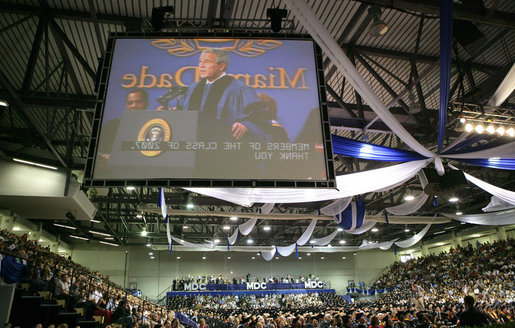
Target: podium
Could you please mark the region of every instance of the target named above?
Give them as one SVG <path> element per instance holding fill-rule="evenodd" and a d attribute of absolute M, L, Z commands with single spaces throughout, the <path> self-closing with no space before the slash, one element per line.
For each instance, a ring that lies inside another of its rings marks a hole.
<path fill-rule="evenodd" d="M 94 175 L 96 179 L 157 179 L 162 178 L 185 179 L 239 179 L 260 178 L 262 173 L 257 170 L 254 152 L 249 147 L 249 139 L 235 140 L 232 136 L 231 125 L 202 112 L 194 111 L 127 111 L 121 118 L 115 136 L 108 164 L 101 167 L 98 154 Z M 227 143 L 235 147 L 228 147 Z"/>

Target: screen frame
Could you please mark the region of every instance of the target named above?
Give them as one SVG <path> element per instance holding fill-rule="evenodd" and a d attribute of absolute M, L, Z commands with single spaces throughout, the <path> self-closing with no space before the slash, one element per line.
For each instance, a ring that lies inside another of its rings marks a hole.
<path fill-rule="evenodd" d="M 193 33 L 189 32 L 169 33 L 158 32 L 154 33 L 124 33 L 116 32 L 109 35 L 105 54 L 99 66 L 100 76 L 96 86 L 97 96 L 95 104 L 95 112 L 87 158 L 83 186 L 88 187 L 125 187 L 129 186 L 142 187 L 227 187 L 292 188 L 336 188 L 336 180 L 334 168 L 334 160 L 332 146 L 330 124 L 327 102 L 322 53 L 321 49 L 309 35 L 285 35 L 262 33 L 220 33 L 216 32 L 208 33 Z M 313 43 L 319 102 L 322 138 L 324 146 L 324 153 L 326 176 L 326 181 L 280 179 L 208 179 L 186 178 L 135 179 L 94 179 L 93 175 L 103 116 L 105 101 L 116 39 L 143 39 L 166 38 L 229 38 L 255 39 L 298 40 L 307 40 Z"/>

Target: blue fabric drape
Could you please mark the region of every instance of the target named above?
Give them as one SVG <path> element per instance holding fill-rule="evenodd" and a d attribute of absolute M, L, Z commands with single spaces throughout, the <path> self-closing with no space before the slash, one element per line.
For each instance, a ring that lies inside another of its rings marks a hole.
<path fill-rule="evenodd" d="M 454 160 L 468 164 L 479 166 L 481 166 L 490 168 L 510 170 L 515 170 L 515 159 L 509 159 L 501 158 L 499 159 L 452 159 Z"/>
<path fill-rule="evenodd" d="M 450 73 L 452 50 L 452 28 L 453 4 L 452 0 L 440 0 L 440 93 L 439 116 L 438 143 L 438 153 L 441 152 L 445 135 L 445 131 L 447 119 L 447 110 L 449 98 L 450 84 Z"/>
<path fill-rule="evenodd" d="M 468 147 L 468 146 L 477 142 L 484 139 L 483 135 L 477 138 L 471 137 L 456 146 L 461 145 L 459 148 L 455 147 L 441 154 L 444 156 L 447 155 L 465 154 L 467 153 L 480 151 L 489 149 L 503 145 L 507 143 L 506 141 L 502 140 L 494 140 L 489 142 L 485 144 L 478 145 L 474 147 Z M 467 149 L 462 149 L 465 148 Z"/>
<path fill-rule="evenodd" d="M 333 152 L 335 154 L 370 160 L 387 161 L 396 162 L 420 160 L 426 158 L 416 152 L 396 149 L 350 139 L 332 134 Z"/>
<path fill-rule="evenodd" d="M 354 230 L 359 228 L 362 226 L 365 214 L 366 207 L 364 203 L 359 196 L 357 202 L 353 202 L 343 211 L 335 217 L 335 221 L 339 226 L 345 230 Z"/>
<path fill-rule="evenodd" d="M 0 273 L 3 278 L 6 282 L 10 284 L 18 282 L 27 266 L 19 261 L 17 261 L 15 257 L 9 255 L 1 261 L 1 266 Z"/>

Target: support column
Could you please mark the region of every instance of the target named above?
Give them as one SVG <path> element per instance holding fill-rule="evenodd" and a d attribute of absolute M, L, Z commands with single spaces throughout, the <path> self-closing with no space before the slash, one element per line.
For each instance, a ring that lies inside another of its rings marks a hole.
<path fill-rule="evenodd" d="M 457 246 L 462 244 L 462 237 L 458 236 L 457 237 L 454 231 L 451 232 L 452 236 L 452 240 L 453 248 L 456 248 Z"/>
<path fill-rule="evenodd" d="M 499 241 L 500 240 L 506 240 L 507 238 L 506 230 L 504 226 L 498 226 L 496 229 L 496 235 Z"/>
<path fill-rule="evenodd" d="M 39 223 L 39 224 L 36 230 L 35 228 L 34 231 L 30 232 L 27 239 L 30 240 L 34 240 L 38 242 L 39 244 L 39 240 L 41 236 L 42 228 L 42 223 Z"/>
<path fill-rule="evenodd" d="M 429 255 L 428 246 L 423 244 L 421 247 L 421 252 L 422 256 L 426 256 Z"/>
<path fill-rule="evenodd" d="M 8 211 L 0 211 L 0 230 L 4 229 L 10 232 L 11 232 L 14 225 L 14 216 Z"/>

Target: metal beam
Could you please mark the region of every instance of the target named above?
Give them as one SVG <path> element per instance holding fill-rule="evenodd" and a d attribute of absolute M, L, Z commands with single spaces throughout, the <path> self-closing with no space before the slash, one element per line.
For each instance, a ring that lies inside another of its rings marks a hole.
<path fill-rule="evenodd" d="M 54 19 L 50 19 L 50 25 L 53 30 L 56 34 L 56 36 L 62 40 L 70 50 L 74 56 L 84 68 L 94 82 L 96 78 L 96 72 L 90 67 L 88 63 L 80 53 L 75 46 L 69 39 L 64 31 L 57 24 Z"/>
<path fill-rule="evenodd" d="M 31 118 L 27 114 L 22 101 L 8 81 L 7 77 L 5 75 L 1 69 L 0 71 L 0 86 L 6 90 L 11 100 L 13 105 L 18 109 L 17 113 L 26 123 L 29 129 L 32 129 L 33 131 L 37 131 L 49 149 L 60 163 L 63 167 L 68 168 L 67 164 L 52 143 L 48 138 L 44 132 L 40 130 L 37 124 L 33 122 Z"/>
<path fill-rule="evenodd" d="M 41 7 L 11 3 L 1 2 L 0 5 L 0 12 L 7 13 L 36 16 L 44 13 L 47 9 Z M 95 21 L 92 17 L 90 12 L 84 11 L 76 11 L 54 8 L 49 8 L 53 17 L 59 19 L 76 20 L 80 21 L 93 22 Z M 138 18 L 118 15 L 97 14 L 96 21 L 104 24 L 116 24 L 120 25 L 133 24 L 139 25 L 142 20 Z"/>
<path fill-rule="evenodd" d="M 34 71 L 41 45 L 42 40 L 44 32 L 48 26 L 48 17 L 45 15 L 40 15 L 39 20 L 35 36 L 32 45 L 27 66 L 24 77 L 22 87 L 22 93 L 27 94 L 31 85 Z"/>
<path fill-rule="evenodd" d="M 469 21 L 477 23 L 505 28 L 515 29 L 515 14 L 513 13 L 494 10 L 492 11 L 478 12 L 470 8 L 470 6 L 464 4 L 454 3 L 453 6 L 453 19 Z M 396 10 L 409 11 L 438 16 L 440 15 L 440 10 L 438 1 L 417 0 L 356 0 L 360 2 L 392 9 Z"/>

